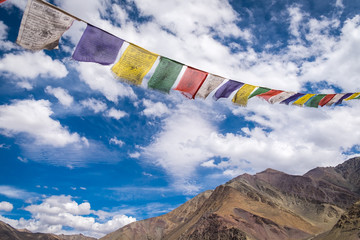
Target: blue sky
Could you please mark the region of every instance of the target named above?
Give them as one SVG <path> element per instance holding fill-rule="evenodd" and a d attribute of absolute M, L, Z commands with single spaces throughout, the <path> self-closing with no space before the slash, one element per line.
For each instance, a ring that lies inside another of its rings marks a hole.
<path fill-rule="evenodd" d="M 60 50 L 34 52 L 26 51 L 15 44 L 23 11 L 26 4 L 26 0 L 8 0 L 0 6 L 0 172 L 0 219 L 18 228 L 26 228 L 32 231 L 72 234 L 79 233 L 100 237 L 133 221 L 160 215 L 169 211 L 202 191 L 213 188 L 243 173 L 255 173 L 270 167 L 293 174 L 302 174 L 317 166 L 333 166 L 359 154 L 359 101 L 349 101 L 338 107 L 306 108 L 276 104 L 272 105 L 259 99 L 251 99 L 246 108 L 233 105 L 229 99 L 189 100 L 174 90 L 168 95 L 123 83 L 114 78 L 108 66 L 72 61 L 71 55 L 86 26 L 83 22 L 75 22 L 60 40 Z M 358 84 L 360 73 L 360 2 L 347 0 L 267 1 L 231 1 L 213 0 L 167 1 L 125 0 L 121 1 L 55 0 L 51 2 L 76 16 L 117 36 L 153 52 L 218 75 L 251 84 L 289 91 L 331 93 L 360 91 Z"/>

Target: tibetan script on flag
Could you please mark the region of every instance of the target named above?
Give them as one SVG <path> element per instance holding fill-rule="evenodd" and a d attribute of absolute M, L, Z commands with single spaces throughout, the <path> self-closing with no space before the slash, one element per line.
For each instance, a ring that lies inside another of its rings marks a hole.
<path fill-rule="evenodd" d="M 130 44 L 122 55 L 119 61 L 112 67 L 112 71 L 120 78 L 124 80 L 128 81 L 136 85 L 141 85 L 142 81 L 145 76 L 150 70 L 157 59 L 158 55 L 136 46 L 132 44 Z"/>
<path fill-rule="evenodd" d="M 22 19 L 17 40 L 17 44 L 18 44 L 24 48 L 32 50 L 37 50 L 46 49 L 50 50 L 58 48 L 59 40 L 62 35 L 72 24 L 74 19 L 70 16 L 52 7 L 45 4 L 41 1 L 37 0 L 29 0 Z"/>

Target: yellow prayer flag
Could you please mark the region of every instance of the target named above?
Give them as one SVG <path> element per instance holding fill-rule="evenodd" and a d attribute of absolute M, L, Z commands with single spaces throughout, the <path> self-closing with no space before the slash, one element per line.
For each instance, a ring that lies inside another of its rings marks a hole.
<path fill-rule="evenodd" d="M 360 94 L 360 92 L 358 92 L 351 95 L 351 96 L 345 99 L 345 101 L 351 100 L 359 96 Z"/>
<path fill-rule="evenodd" d="M 304 104 L 312 97 L 316 95 L 317 94 L 307 94 L 305 95 L 297 100 L 297 101 L 294 102 L 293 105 L 298 105 L 302 106 Z"/>
<path fill-rule="evenodd" d="M 231 101 L 237 104 L 242 106 L 246 106 L 248 101 L 248 98 L 252 92 L 253 92 L 255 88 L 257 88 L 258 87 L 252 85 L 246 84 L 244 84 L 243 87 L 240 88 Z"/>
<path fill-rule="evenodd" d="M 120 59 L 112 68 L 112 70 L 119 78 L 127 80 L 136 85 L 141 85 L 142 81 L 145 76 L 150 70 L 157 59 L 158 55 L 141 48 L 132 44 L 130 44 L 124 52 Z"/>

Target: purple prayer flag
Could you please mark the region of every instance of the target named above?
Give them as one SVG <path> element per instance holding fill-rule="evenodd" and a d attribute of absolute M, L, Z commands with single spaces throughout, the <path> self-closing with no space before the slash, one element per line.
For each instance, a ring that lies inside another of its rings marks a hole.
<path fill-rule="evenodd" d="M 72 57 L 74 60 L 86 62 L 95 62 L 104 65 L 109 65 L 114 63 L 121 47 L 124 41 L 123 40 L 100 29 L 95 27 L 88 24 L 74 52 Z"/>
<path fill-rule="evenodd" d="M 351 96 L 353 93 L 348 93 L 346 94 L 338 100 L 335 104 L 336 105 L 337 105 L 341 104 L 343 100 Z"/>
<path fill-rule="evenodd" d="M 216 101 L 217 100 L 220 98 L 227 98 L 236 90 L 240 88 L 240 87 L 244 85 L 244 83 L 232 80 L 229 80 L 218 89 L 215 93 L 213 97 Z"/>
<path fill-rule="evenodd" d="M 279 103 L 284 104 L 288 105 L 291 101 L 292 101 L 296 100 L 301 97 L 305 95 L 306 94 L 298 93 L 286 99 Z"/>

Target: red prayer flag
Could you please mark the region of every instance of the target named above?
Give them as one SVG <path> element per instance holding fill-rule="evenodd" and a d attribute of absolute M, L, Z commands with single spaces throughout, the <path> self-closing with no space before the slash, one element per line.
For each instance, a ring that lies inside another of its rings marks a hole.
<path fill-rule="evenodd" d="M 7 0 L 0 0 L 0 3 L 2 3 L 6 1 Z"/>
<path fill-rule="evenodd" d="M 259 95 L 256 96 L 259 97 L 260 97 L 266 100 L 267 101 L 269 101 L 270 98 L 274 96 L 283 92 L 282 90 L 271 90 L 265 93 L 263 93 Z"/>
<path fill-rule="evenodd" d="M 337 94 L 328 94 L 319 102 L 319 106 L 323 107 L 325 105 Z"/>
<path fill-rule="evenodd" d="M 181 79 L 175 90 L 181 91 L 186 97 L 195 99 L 194 98 L 196 94 L 205 80 L 208 74 L 208 73 L 195 69 L 191 67 L 187 67 L 186 70 Z"/>

